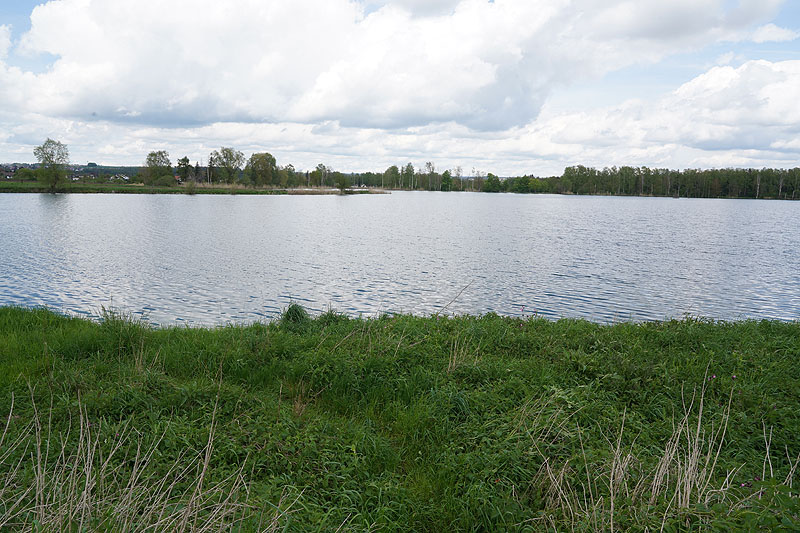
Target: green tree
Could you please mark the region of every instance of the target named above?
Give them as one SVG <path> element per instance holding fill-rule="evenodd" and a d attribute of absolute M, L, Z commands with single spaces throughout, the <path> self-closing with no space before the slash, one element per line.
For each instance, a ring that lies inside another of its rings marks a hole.
<path fill-rule="evenodd" d="M 145 184 L 152 185 L 157 182 L 167 184 L 171 182 L 164 178 L 172 177 L 172 167 L 168 152 L 163 149 L 158 151 L 151 151 L 147 156 L 143 173 L 143 180 Z"/>
<path fill-rule="evenodd" d="M 335 182 L 336 186 L 343 195 L 349 186 L 349 180 L 347 176 L 342 173 L 338 172 L 336 173 Z"/>
<path fill-rule="evenodd" d="M 256 153 L 251 155 L 245 169 L 245 177 L 253 186 L 276 185 L 279 183 L 279 176 L 277 176 L 277 167 L 276 160 L 270 153 Z"/>
<path fill-rule="evenodd" d="M 218 151 L 211 152 L 210 160 L 213 159 L 218 168 L 222 180 L 229 184 L 234 182 L 237 179 L 240 172 L 245 163 L 245 159 L 243 153 L 230 147 L 223 147 Z"/>
<path fill-rule="evenodd" d="M 37 177 L 36 173 L 29 168 L 23 167 L 17 170 L 14 175 L 15 178 L 21 181 L 36 181 Z"/>
<path fill-rule="evenodd" d="M 392 165 L 383 173 L 381 185 L 382 188 L 386 186 L 394 188 L 397 188 L 399 185 L 400 172 L 398 167 L 396 165 Z"/>
<path fill-rule="evenodd" d="M 446 170 L 442 175 L 441 180 L 441 191 L 451 191 L 452 187 L 453 180 L 452 179 L 450 170 Z"/>
<path fill-rule="evenodd" d="M 177 161 L 177 173 L 182 181 L 187 181 L 192 170 L 192 166 L 188 157 L 185 156 Z"/>
<path fill-rule="evenodd" d="M 413 190 L 414 184 L 415 170 L 412 163 L 410 162 L 401 170 L 401 187 L 407 187 Z"/>
<path fill-rule="evenodd" d="M 321 186 L 332 185 L 329 183 L 329 179 L 333 172 L 331 168 L 325 166 L 324 164 L 320 163 L 310 174 L 310 181 L 311 185 Z"/>
<path fill-rule="evenodd" d="M 43 144 L 34 148 L 33 152 L 40 165 L 39 170 L 39 174 L 42 181 L 49 186 L 51 192 L 55 191 L 60 182 L 64 180 L 66 176 L 66 168 L 69 162 L 69 153 L 66 145 L 58 141 L 48 138 Z"/>
<path fill-rule="evenodd" d="M 286 185 L 288 187 L 297 187 L 300 183 L 300 175 L 292 164 L 289 164 L 282 168 L 285 171 L 287 180 Z"/>
<path fill-rule="evenodd" d="M 487 176 L 486 181 L 484 182 L 481 190 L 484 192 L 500 192 L 501 188 L 501 184 L 499 178 L 495 175 L 490 172 Z"/>

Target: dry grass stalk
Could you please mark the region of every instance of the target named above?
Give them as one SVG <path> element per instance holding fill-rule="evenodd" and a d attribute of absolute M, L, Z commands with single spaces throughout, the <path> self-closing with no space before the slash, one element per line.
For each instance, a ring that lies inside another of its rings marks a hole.
<path fill-rule="evenodd" d="M 800 452 L 794 461 L 792 459 L 789 453 L 788 448 L 786 448 L 786 452 L 787 460 L 790 466 L 790 469 L 783 483 L 783 484 L 789 486 L 787 487 L 793 488 L 793 479 L 798 467 L 798 464 L 800 464 Z"/>
<path fill-rule="evenodd" d="M 703 427 L 704 407 L 707 379 L 704 379 L 704 384 L 699 393 L 695 389 L 687 405 L 684 397 L 684 414 L 676 426 L 652 475 L 649 502 L 653 506 L 658 499 L 671 493 L 670 506 L 674 504 L 677 508 L 685 509 L 696 503 L 708 504 L 715 495 L 724 496 L 730 486 L 735 470 L 729 471 L 720 488 L 714 490 L 711 486 L 729 422 L 733 390 L 730 395 L 716 430 L 712 422 L 709 434 L 705 433 Z M 691 421 L 695 404 L 697 407 L 696 422 Z"/>
<path fill-rule="evenodd" d="M 284 517 L 288 516 L 292 512 L 292 508 L 302 496 L 304 490 L 299 492 L 292 502 L 285 506 L 284 504 L 288 500 L 285 488 L 282 492 L 277 505 L 273 505 L 274 509 L 266 524 L 264 524 L 264 520 L 263 513 L 259 523 L 258 530 L 266 533 L 270 533 L 285 530 L 283 522 Z"/>
<path fill-rule="evenodd" d="M 584 464 L 577 472 L 572 470 L 569 458 L 561 464 L 543 452 L 547 445 L 572 436 L 566 434 L 563 420 L 569 418 L 559 409 L 549 410 L 550 401 L 525 404 L 522 410 L 520 426 L 524 425 L 533 442 L 533 447 L 544 461 L 536 478 L 545 496 L 546 506 L 556 514 L 551 516 L 558 520 L 558 514 L 575 528 L 579 524 L 597 530 L 618 530 L 615 520 L 620 498 L 634 503 L 645 501 L 652 507 L 662 500 L 668 502 L 661 518 L 664 525 L 672 509 L 686 510 L 698 503 L 708 505 L 713 501 L 724 501 L 741 466 L 728 471 L 719 485 L 713 484 L 729 421 L 732 398 L 732 392 L 719 418 L 709 424 L 705 417 L 706 389 L 704 385 L 683 400 L 684 411 L 680 419 L 674 423 L 673 430 L 655 467 L 649 472 L 634 466 L 640 464 L 633 452 L 635 438 L 629 446 L 622 444 L 627 413 L 622 418 L 620 428 L 613 439 L 606 438 L 610 450 L 608 463 L 590 466 L 585 455 L 581 427 L 576 425 Z M 784 484 L 790 484 L 800 462 L 800 454 L 795 462 L 789 459 L 790 471 Z M 571 482 L 572 474 L 585 470 L 586 484 Z M 771 442 L 771 432 L 764 428 L 764 437 L 768 456 Z M 764 472 L 773 475 L 769 457 L 764 457 Z"/>
<path fill-rule="evenodd" d="M 471 339 L 467 339 L 457 334 L 451 344 L 447 373 L 452 373 L 455 369 L 471 360 L 476 364 L 479 362 L 480 343 L 472 349 Z"/>
<path fill-rule="evenodd" d="M 65 432 L 53 436 L 52 407 L 45 424 L 37 407 L 33 405 L 33 420 L 15 432 L 10 430 L 14 409 L 14 397 L 0 440 L 0 528 L 17 531 L 110 530 L 123 532 L 142 531 L 214 531 L 231 528 L 246 518 L 253 510 L 238 500 L 246 495 L 248 486 L 240 470 L 221 480 L 209 484 L 207 477 L 214 444 L 216 421 L 214 412 L 206 446 L 193 454 L 181 454 L 169 466 L 166 473 L 160 470 L 153 460 L 165 435 L 161 434 L 145 449 L 144 438 L 126 425 L 111 434 L 101 421 L 93 424 L 80 401 L 76 427 L 71 422 Z M 285 510 L 271 522 L 285 515 Z"/>

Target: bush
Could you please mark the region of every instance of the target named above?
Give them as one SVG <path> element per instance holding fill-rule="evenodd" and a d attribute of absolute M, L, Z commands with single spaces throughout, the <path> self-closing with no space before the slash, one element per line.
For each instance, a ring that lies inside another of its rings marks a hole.
<path fill-rule="evenodd" d="M 153 185 L 161 187 L 172 187 L 178 185 L 173 175 L 162 175 L 154 180 Z"/>

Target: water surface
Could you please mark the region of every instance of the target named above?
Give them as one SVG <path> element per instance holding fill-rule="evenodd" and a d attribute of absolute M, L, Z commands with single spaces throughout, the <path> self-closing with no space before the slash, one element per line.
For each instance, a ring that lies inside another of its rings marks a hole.
<path fill-rule="evenodd" d="M 688 315 L 730 320 L 747 318 L 800 319 L 800 203 L 777 201 L 590 197 L 464 193 L 402 192 L 389 195 L 323 196 L 94 195 L 0 194 L 0 305 L 46 306 L 63 312 L 97 315 L 103 306 L 121 309 L 161 324 L 247 322 L 273 318 L 293 300 L 318 313 L 331 308 L 353 315 L 373 316 L 380 313 L 437 313 L 463 290 L 444 312 L 586 318 L 599 322 L 657 320 Z"/>

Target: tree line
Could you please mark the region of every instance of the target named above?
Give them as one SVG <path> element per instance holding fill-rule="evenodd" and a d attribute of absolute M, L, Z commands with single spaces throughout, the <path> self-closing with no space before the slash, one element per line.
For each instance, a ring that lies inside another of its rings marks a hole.
<path fill-rule="evenodd" d="M 800 168 L 782 169 L 749 169 L 732 168 L 703 170 L 699 169 L 674 170 L 658 168 L 623 166 L 598 169 L 581 165 L 566 167 L 562 175 L 549 177 L 525 176 L 501 178 L 492 173 L 484 174 L 476 169 L 464 176 L 460 167 L 439 174 L 432 163 L 426 163 L 425 168 L 415 171 L 410 162 L 405 167 L 390 166 L 384 173 L 364 173 L 351 175 L 354 183 L 362 183 L 368 186 L 420 190 L 501 192 L 631 196 L 675 196 L 697 198 L 759 198 L 800 199 Z"/>
<path fill-rule="evenodd" d="M 599 169 L 579 165 L 566 168 L 561 176 L 542 178 L 527 176 L 505 179 L 500 184 L 500 191 L 524 193 L 540 193 L 636 196 L 673 196 L 697 198 L 759 198 L 800 199 L 800 168 L 782 169 L 765 168 L 761 169 L 745 168 L 703 169 L 669 170 L 671 169 L 624 166 Z"/>
<path fill-rule="evenodd" d="M 212 184 L 240 184 L 258 187 L 271 187 L 294 188 L 302 186 L 334 186 L 339 173 L 335 173 L 329 168 L 321 164 L 312 172 L 299 172 L 290 164 L 279 166 L 274 156 L 268 152 L 254 153 L 247 160 L 242 152 L 230 147 L 222 147 L 209 153 L 207 164 L 201 166 L 200 161 L 192 165 L 190 159 L 185 156 L 177 160 L 174 170 L 170 161 L 168 152 L 163 150 L 150 152 L 137 178 L 144 183 L 152 185 L 173 185 L 178 181 L 185 182 L 189 181 Z"/>
<path fill-rule="evenodd" d="M 800 199 L 800 168 L 782 169 L 762 168 L 693 169 L 679 170 L 629 166 L 597 168 L 580 165 L 566 167 L 561 176 L 541 177 L 531 175 L 503 178 L 474 168 L 466 174 L 460 166 L 439 172 L 432 161 L 416 169 L 411 162 L 404 165 L 392 165 L 382 172 L 342 173 L 320 163 L 312 171 L 299 171 L 291 164 L 279 165 L 275 157 L 267 152 L 254 153 L 247 159 L 241 151 L 231 147 L 222 147 L 209 153 L 206 165 L 192 164 L 187 156 L 178 159 L 174 168 L 167 150 L 158 150 L 148 153 L 143 166 L 133 180 L 150 185 L 173 186 L 183 181 L 213 184 L 238 184 L 256 187 L 296 188 L 301 187 L 370 187 L 401 190 L 464 191 L 632 196 L 668 196 L 702 198 L 757 198 Z M 67 146 L 49 138 L 33 152 L 39 163 L 38 176 L 53 189 L 65 173 L 69 158 Z"/>

